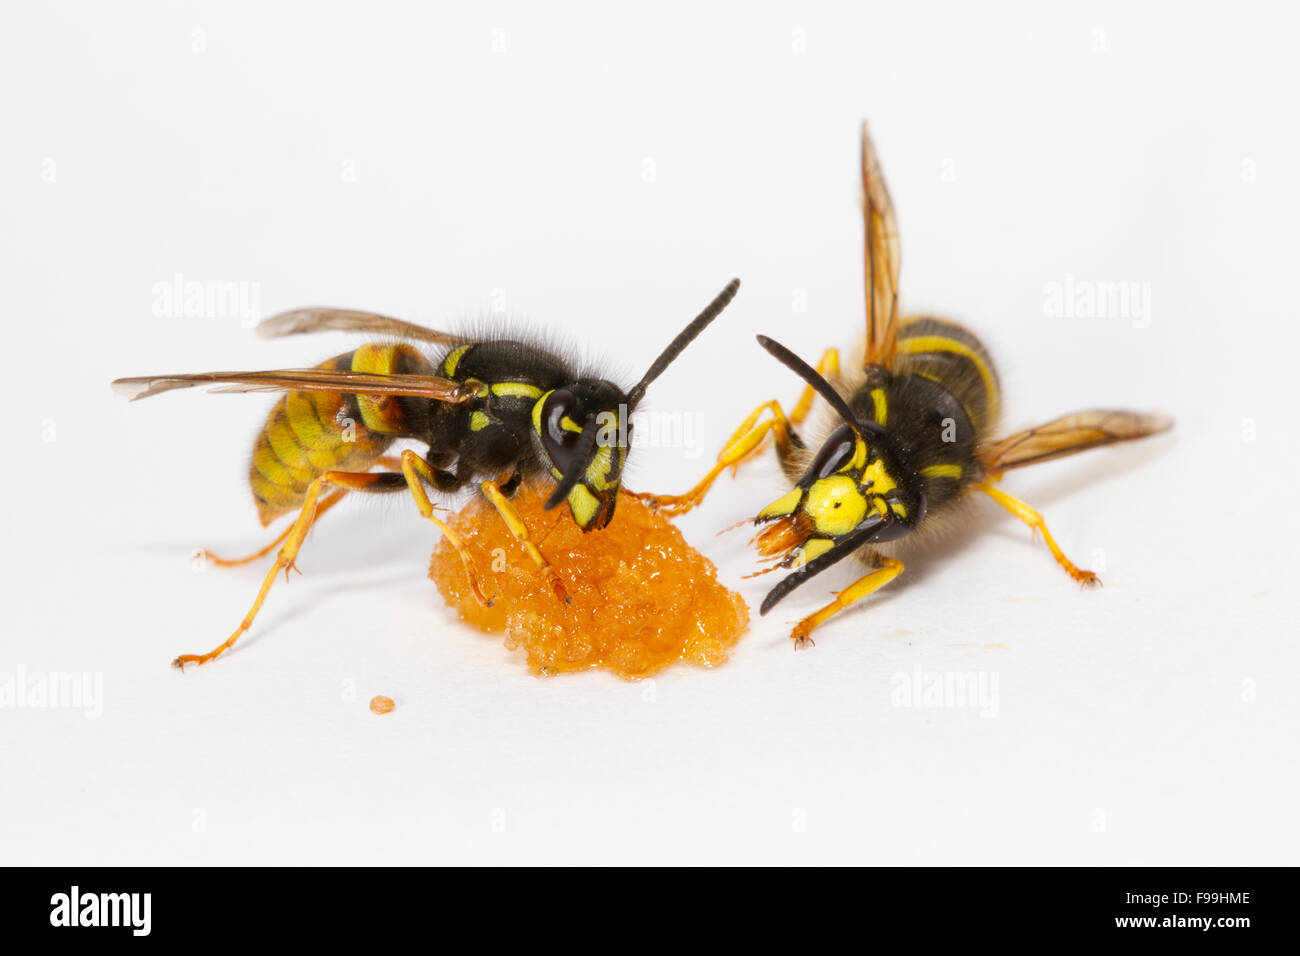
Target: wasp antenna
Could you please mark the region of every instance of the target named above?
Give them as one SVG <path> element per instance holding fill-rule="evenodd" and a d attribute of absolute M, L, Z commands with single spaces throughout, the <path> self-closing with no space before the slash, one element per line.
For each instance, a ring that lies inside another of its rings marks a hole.
<path fill-rule="evenodd" d="M 545 510 L 553 509 L 564 501 L 588 468 L 596 443 L 598 426 L 596 416 L 589 416 L 586 420 L 575 450 L 573 462 L 544 505 Z"/>
<path fill-rule="evenodd" d="M 792 351 L 769 337 L 760 334 L 756 338 L 760 345 L 780 362 L 793 371 L 815 390 L 848 424 L 860 433 L 866 431 L 879 432 L 884 430 L 874 423 L 858 421 L 844 399 L 824 377 Z"/>
<path fill-rule="evenodd" d="M 738 292 L 740 280 L 734 277 L 727 285 L 697 317 L 683 329 L 654 362 L 642 378 L 627 395 L 627 405 L 629 410 L 635 407 L 644 395 L 648 387 L 706 327 L 726 308 Z"/>
<path fill-rule="evenodd" d="M 762 603 L 759 615 L 765 615 L 793 590 L 822 571 L 837 563 L 858 548 L 865 544 L 882 531 L 886 523 L 885 518 L 877 516 L 849 534 L 828 551 L 798 568 L 786 577 L 769 592 Z"/>

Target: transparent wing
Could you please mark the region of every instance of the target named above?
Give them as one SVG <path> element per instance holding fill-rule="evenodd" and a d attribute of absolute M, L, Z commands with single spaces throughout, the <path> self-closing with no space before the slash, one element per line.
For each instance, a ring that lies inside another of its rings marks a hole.
<path fill-rule="evenodd" d="M 475 393 L 473 388 L 454 381 L 424 375 L 363 373 L 325 369 L 286 369 L 280 370 L 163 375 L 123 378 L 112 382 L 113 388 L 133 401 L 171 390 L 206 385 L 224 385 L 214 391 L 246 392 L 311 391 L 416 397 L 451 403 L 465 402 Z"/>
<path fill-rule="evenodd" d="M 276 337 L 325 331 L 354 331 L 421 341 L 450 346 L 464 344 L 465 340 L 457 336 L 423 327 L 400 319 L 368 312 L 320 307 L 313 307 L 281 313 L 264 319 L 255 329 L 260 337 Z"/>
<path fill-rule="evenodd" d="M 865 362 L 888 365 L 896 352 L 898 325 L 898 285 L 901 256 L 897 224 L 893 207 L 867 126 L 864 122 L 862 129 L 861 163 L 862 197 L 865 237 L 866 344 Z"/>
<path fill-rule="evenodd" d="M 1137 439 L 1164 431 L 1172 426 L 1172 419 L 1165 415 L 1113 410 L 1090 410 L 1067 415 L 1037 427 L 1025 430 L 995 443 L 981 454 L 981 461 L 988 472 L 995 474 L 1011 469 L 1054 459 L 1109 444 Z"/>

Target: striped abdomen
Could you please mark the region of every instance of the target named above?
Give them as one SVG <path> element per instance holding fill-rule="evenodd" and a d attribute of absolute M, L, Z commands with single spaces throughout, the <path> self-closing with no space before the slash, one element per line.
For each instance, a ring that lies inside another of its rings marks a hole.
<path fill-rule="evenodd" d="M 951 321 L 927 317 L 906 318 L 900 323 L 897 353 L 890 369 L 895 378 L 916 375 L 939 384 L 956 398 L 966 412 L 977 439 L 987 439 L 997 422 L 1000 402 L 1000 386 L 992 360 L 982 344 L 970 331 Z"/>
<path fill-rule="evenodd" d="M 393 397 L 380 398 L 316 391 L 288 392 L 274 405 L 256 441 L 248 474 L 263 526 L 285 513 L 301 507 L 309 484 L 326 471 L 367 471 L 396 438 L 410 437 L 411 400 Z M 371 373 L 433 374 L 433 369 L 419 351 L 406 344 L 371 344 L 326 361 L 317 367 Z"/>

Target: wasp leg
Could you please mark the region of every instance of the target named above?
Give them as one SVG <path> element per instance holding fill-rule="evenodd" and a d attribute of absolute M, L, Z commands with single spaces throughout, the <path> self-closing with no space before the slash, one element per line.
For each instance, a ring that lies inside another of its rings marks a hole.
<path fill-rule="evenodd" d="M 294 526 L 290 525 L 266 546 L 254 553 L 240 558 L 224 558 L 213 554 L 205 548 L 204 552 L 207 560 L 220 567 L 235 567 L 250 563 L 267 555 L 288 537 Z M 316 513 L 316 521 L 347 494 L 348 488 L 338 488 L 319 501 Z M 375 465 L 391 469 L 400 468 L 400 462 L 396 457 L 381 457 L 375 461 Z"/>
<path fill-rule="evenodd" d="M 499 482 L 488 480 L 480 483 L 481 490 L 496 508 L 512 534 L 523 546 L 532 559 L 547 577 L 557 598 L 566 603 L 570 602 L 569 596 L 557 571 L 547 560 L 535 543 L 530 538 L 527 526 L 507 497 Z"/>
<path fill-rule="evenodd" d="M 727 441 L 710 471 L 689 491 L 681 495 L 663 495 L 637 494 L 633 496 L 654 508 L 672 516 L 684 514 L 700 504 L 716 479 L 729 467 L 737 467 L 758 449 L 769 432 L 775 434 L 778 450 L 784 459 L 790 452 L 790 425 L 778 402 L 773 399 L 756 408 Z M 766 410 L 772 411 L 772 417 L 760 423 L 755 424 Z"/>
<path fill-rule="evenodd" d="M 673 517 L 684 514 L 701 504 L 714 482 L 728 468 L 732 468 L 733 478 L 741 464 L 757 452 L 769 432 L 774 435 L 777 452 L 782 462 L 788 461 L 797 438 L 792 427 L 805 419 L 811 408 L 815 393 L 811 386 L 807 386 L 788 417 L 777 400 L 771 400 L 760 405 L 745 419 L 726 442 L 709 472 L 689 491 L 681 495 L 661 495 L 639 494 L 633 496 Z M 838 349 L 827 349 L 816 367 L 820 374 L 835 374 L 838 370 Z M 759 423 L 764 412 L 770 412 L 772 417 Z"/>
<path fill-rule="evenodd" d="M 402 474 L 421 515 L 436 526 L 450 545 L 456 550 L 465 570 L 469 586 L 477 602 L 484 607 L 491 606 L 492 601 L 485 596 L 480 586 L 477 573 L 464 541 L 458 534 L 435 515 L 432 503 L 424 489 L 423 482 L 428 482 L 436 487 L 440 476 L 446 476 L 445 472 L 435 469 L 411 449 L 404 449 L 401 455 Z"/>
<path fill-rule="evenodd" d="M 273 565 L 267 574 L 251 607 L 237 628 L 222 644 L 203 655 L 183 654 L 174 659 L 173 666 L 183 669 L 186 664 L 204 664 L 219 656 L 235 644 L 244 633 L 249 630 L 279 572 L 283 570 L 287 581 L 289 572 L 296 569 L 295 560 L 308 533 L 322 510 L 321 494 L 326 485 L 352 492 L 383 493 L 410 489 L 422 514 L 440 528 L 461 554 L 475 595 L 482 600 L 476 577 L 458 536 L 432 513 L 432 506 L 422 486 L 416 469 L 408 464 L 408 457 L 420 460 L 414 452 L 407 450 L 402 455 L 403 471 L 370 473 L 332 471 L 321 474 L 309 484 L 299 516 L 291 527 Z"/>
<path fill-rule="evenodd" d="M 998 503 L 1033 529 L 1041 533 L 1045 542 L 1055 559 L 1075 581 L 1084 586 L 1098 586 L 1101 582 L 1097 575 L 1091 571 L 1081 570 L 1067 558 L 1050 533 L 1041 514 L 1027 504 L 1017 499 L 991 484 L 981 481 L 974 486 L 989 495 Z"/>
<path fill-rule="evenodd" d="M 892 558 L 880 557 L 876 559 L 881 567 L 871 572 L 837 594 L 835 600 L 816 612 L 802 619 L 792 631 L 791 636 L 797 649 L 812 645 L 811 633 L 814 629 L 823 624 L 833 616 L 885 586 L 904 570 L 903 562 Z"/>

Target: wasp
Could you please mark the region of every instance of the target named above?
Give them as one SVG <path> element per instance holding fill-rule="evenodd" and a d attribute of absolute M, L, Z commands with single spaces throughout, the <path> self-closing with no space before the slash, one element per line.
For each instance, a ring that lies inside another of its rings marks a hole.
<path fill-rule="evenodd" d="M 788 415 L 775 399 L 757 407 L 730 438 L 710 471 L 691 491 L 678 496 L 642 496 L 671 515 L 696 507 L 722 472 L 755 455 L 770 433 L 782 468 L 794 487 L 757 513 L 755 545 L 771 565 L 758 574 L 783 568 L 791 572 L 767 594 L 759 613 L 766 614 L 794 589 L 853 553 L 870 569 L 825 606 L 798 622 L 791 634 L 797 648 L 810 644 L 812 632 L 838 613 L 880 589 L 904 572 L 900 553 L 949 526 L 973 493 L 984 493 L 1039 533 L 1059 565 L 1082 586 L 1098 586 L 1099 577 L 1068 560 L 1037 511 L 997 486 L 1006 471 L 1105 445 L 1141 438 L 1172 427 L 1167 416 L 1115 410 L 1083 410 L 1001 438 L 996 436 L 1000 398 L 999 379 L 988 351 L 971 331 L 950 320 L 927 316 L 898 317 L 900 242 L 894 209 L 865 123 L 861 143 L 861 193 L 865 232 L 866 333 L 859 358 L 842 370 L 838 348 L 827 349 L 814 368 L 771 337 L 758 336 L 759 344 L 806 383 Z M 830 410 L 830 421 L 817 441 L 806 443 L 797 432 L 819 395 Z"/>
<path fill-rule="evenodd" d="M 212 559 L 226 566 L 250 562 L 281 546 L 249 611 L 228 639 L 206 654 L 177 656 L 172 665 L 203 664 L 226 652 L 249 629 L 281 570 L 287 577 L 314 522 L 349 492 L 382 493 L 409 491 L 420 514 L 435 525 L 459 553 L 475 600 L 490 605 L 462 539 L 437 516 L 428 492 L 452 493 L 473 484 L 493 505 L 561 601 L 568 601 L 564 586 L 509 500 L 522 483 L 537 477 L 555 483 L 545 508 L 566 503 L 573 520 L 584 532 L 605 528 L 613 517 L 630 442 L 631 414 L 653 382 L 727 306 L 740 288 L 735 279 L 675 337 L 634 386 L 627 390 L 535 342 L 505 338 L 464 338 L 375 313 L 327 308 L 300 309 L 267 318 L 256 329 L 264 338 L 332 330 L 384 337 L 311 368 L 119 378 L 112 384 L 135 400 L 180 388 L 216 384 L 217 391 L 282 392 L 255 441 L 248 478 L 263 526 L 296 509 L 298 518 L 266 548 L 243 559 Z M 397 458 L 385 454 L 396 440 L 410 439 L 428 448 L 423 454 L 406 447 Z"/>

